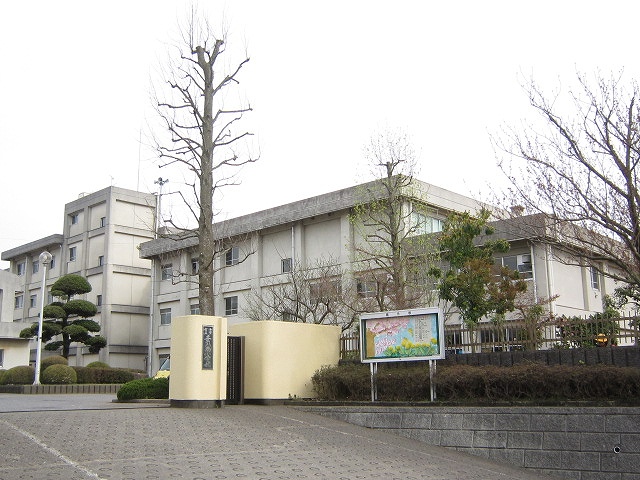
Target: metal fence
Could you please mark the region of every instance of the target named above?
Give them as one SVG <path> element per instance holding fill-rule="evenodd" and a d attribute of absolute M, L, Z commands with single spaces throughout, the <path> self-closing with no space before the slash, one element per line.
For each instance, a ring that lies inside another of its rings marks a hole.
<path fill-rule="evenodd" d="M 594 318 L 560 317 L 533 322 L 510 320 L 499 322 L 483 322 L 471 328 L 464 324 L 445 325 L 445 348 L 450 353 L 470 353 L 508 351 L 526 351 L 614 346 L 638 346 L 640 337 L 639 316 L 634 316 L 593 319 Z M 360 358 L 359 335 L 350 334 L 340 337 L 340 351 L 342 359 Z"/>

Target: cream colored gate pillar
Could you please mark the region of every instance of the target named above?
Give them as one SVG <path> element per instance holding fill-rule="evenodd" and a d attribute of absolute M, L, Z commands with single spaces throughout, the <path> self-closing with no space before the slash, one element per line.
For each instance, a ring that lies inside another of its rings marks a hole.
<path fill-rule="evenodd" d="M 226 398 L 227 363 L 227 319 L 221 317 L 193 315 L 174 318 L 172 322 L 171 337 L 171 362 L 169 395 L 171 407 L 206 408 L 222 407 Z"/>

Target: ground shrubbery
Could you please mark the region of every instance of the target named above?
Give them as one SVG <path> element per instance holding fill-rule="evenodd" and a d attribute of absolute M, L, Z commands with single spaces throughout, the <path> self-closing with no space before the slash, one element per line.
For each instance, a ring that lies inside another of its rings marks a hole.
<path fill-rule="evenodd" d="M 22 385 L 26 385 L 33 384 L 35 376 L 35 371 L 34 367 L 28 366 L 18 366 L 8 369 L 0 378 L 0 384 L 5 385 L 11 384 Z"/>
<path fill-rule="evenodd" d="M 41 366 L 40 370 L 42 372 L 48 368 L 49 366 L 58 364 L 63 365 L 68 365 L 68 360 L 62 356 L 58 355 L 52 355 L 42 359 L 40 364 Z"/>
<path fill-rule="evenodd" d="M 46 384 L 53 384 L 57 385 L 62 384 L 73 384 L 77 383 L 77 376 L 75 371 L 73 368 L 63 364 L 53 364 L 46 368 L 41 374 L 41 383 Z"/>
<path fill-rule="evenodd" d="M 125 383 L 133 380 L 136 378 L 136 374 L 128 370 L 123 369 L 107 368 L 90 367 L 71 367 L 75 370 L 78 379 L 77 382 L 83 384 L 114 384 Z"/>
<path fill-rule="evenodd" d="M 67 360 L 60 356 L 54 356 L 45 358 L 41 363 L 40 383 L 46 384 L 123 384 L 139 378 L 143 378 L 146 374 L 139 371 L 128 369 L 101 367 L 104 362 L 93 362 L 94 366 L 80 367 L 67 365 Z M 33 383 L 35 374 L 34 367 L 28 366 L 17 366 L 6 371 L 0 372 L 0 385 L 27 385 Z"/>
<path fill-rule="evenodd" d="M 110 368 L 110 367 L 107 363 L 99 361 L 95 361 L 86 365 L 87 368 Z"/>
<path fill-rule="evenodd" d="M 436 374 L 437 399 L 444 401 L 506 401 L 529 400 L 537 401 L 588 400 L 603 400 L 634 401 L 640 396 L 640 369 L 617 367 L 608 365 L 552 366 L 536 364 L 522 364 L 509 367 L 456 365 L 438 367 Z M 379 364 L 377 380 L 378 399 L 384 401 L 424 401 L 430 399 L 429 369 L 426 363 L 421 365 Z M 368 365 L 351 364 L 334 367 L 325 367 L 315 373 L 311 381 L 320 400 L 370 400 L 370 370 Z"/>
<path fill-rule="evenodd" d="M 136 399 L 169 399 L 169 378 L 146 378 L 144 379 L 134 380 L 123 385 L 117 393 L 117 398 L 122 401 Z"/>

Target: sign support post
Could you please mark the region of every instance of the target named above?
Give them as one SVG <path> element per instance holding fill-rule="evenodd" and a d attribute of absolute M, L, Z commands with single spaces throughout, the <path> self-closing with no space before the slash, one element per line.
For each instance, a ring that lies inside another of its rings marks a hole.
<path fill-rule="evenodd" d="M 436 365 L 437 365 L 435 360 L 429 360 L 429 368 L 430 390 L 430 394 L 431 402 L 434 402 L 436 398 L 436 390 L 435 386 L 434 377 L 436 370 Z"/>
<path fill-rule="evenodd" d="M 375 402 L 378 398 L 377 385 L 377 370 L 379 362 L 422 361 L 429 360 L 430 397 L 432 402 L 436 399 L 435 375 L 436 369 L 436 359 L 445 359 L 444 317 L 440 308 L 432 307 L 406 310 L 390 311 L 364 314 L 360 316 L 360 350 L 362 363 L 370 363 L 371 381 L 371 401 Z"/>
<path fill-rule="evenodd" d="M 377 368 L 378 366 L 376 362 L 372 362 L 371 364 L 370 362 L 371 384 L 371 401 L 373 402 L 377 401 L 378 394 L 377 389 Z"/>

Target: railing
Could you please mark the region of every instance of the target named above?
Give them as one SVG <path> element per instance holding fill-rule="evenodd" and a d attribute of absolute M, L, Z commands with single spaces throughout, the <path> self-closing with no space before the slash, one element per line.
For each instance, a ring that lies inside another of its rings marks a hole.
<path fill-rule="evenodd" d="M 448 352 L 461 353 L 525 350 L 525 351 L 546 350 L 554 348 L 584 348 L 610 346 L 623 346 L 640 345 L 640 316 L 628 316 L 608 319 L 591 319 L 559 317 L 535 323 L 522 321 L 483 322 L 470 329 L 465 324 L 445 325 L 445 347 Z M 340 340 L 340 351 L 342 359 L 359 358 L 360 354 L 359 335 L 343 335 Z"/>

